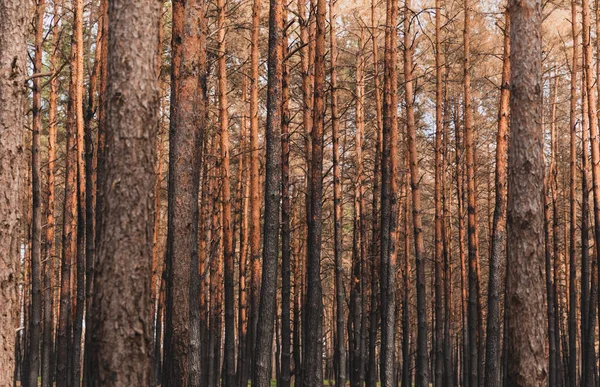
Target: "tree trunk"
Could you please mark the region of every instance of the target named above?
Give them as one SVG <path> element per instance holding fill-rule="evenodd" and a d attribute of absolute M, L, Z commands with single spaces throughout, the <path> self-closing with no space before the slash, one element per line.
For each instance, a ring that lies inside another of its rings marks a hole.
<path fill-rule="evenodd" d="M 83 61 L 83 0 L 76 0 L 74 4 L 74 28 L 72 42 L 72 50 L 76 51 L 74 61 L 75 67 L 73 71 L 75 75 L 74 106 L 76 137 L 77 198 L 76 265 L 76 284 L 75 295 L 76 301 L 73 307 L 75 307 L 71 356 L 71 384 L 79 385 L 81 377 L 81 350 L 85 297 L 85 284 L 86 242 L 85 238 L 86 226 L 86 196 L 85 157 L 85 139 L 83 109 L 83 94 L 84 90 L 83 83 L 84 72 Z"/>
<path fill-rule="evenodd" d="M 52 77 L 50 83 L 50 89 L 48 113 L 48 150 L 47 187 L 48 191 L 46 213 L 45 254 L 45 262 L 43 271 L 44 279 L 44 315 L 42 359 L 42 366 L 41 375 L 42 387 L 53 387 L 53 368 L 55 355 L 54 346 L 54 304 L 55 294 L 54 290 L 57 285 L 58 279 L 55 275 L 57 252 L 55 244 L 55 235 L 56 223 L 54 212 L 56 206 L 55 187 L 56 153 L 57 143 L 58 81 L 56 77 Z M 57 68 L 57 52 L 59 41 L 59 34 L 58 21 L 60 17 L 59 12 L 59 2 L 55 1 L 53 5 L 52 36 L 52 48 L 50 54 L 50 67 L 54 72 Z"/>
<path fill-rule="evenodd" d="M 412 74 L 413 68 L 413 58 L 412 41 L 410 29 L 412 14 L 410 0 L 405 0 L 404 29 L 404 62 L 405 84 L 405 100 L 407 119 L 407 150 L 409 159 L 410 181 L 412 199 L 413 227 L 416 269 L 417 273 L 416 283 L 417 289 L 417 361 L 416 365 L 417 371 L 416 386 L 421 387 L 426 387 L 429 383 L 428 366 L 429 362 L 427 344 L 428 333 L 426 300 L 425 265 L 421 201 L 420 181 L 421 177 L 419 169 L 417 149 L 414 104 L 413 78 Z"/>
<path fill-rule="evenodd" d="M 40 352 L 42 305 L 42 246 L 41 242 L 42 224 L 42 209 L 40 143 L 40 133 L 42 129 L 41 92 L 41 81 L 38 77 L 33 79 L 33 96 L 32 113 L 33 117 L 31 159 L 32 197 L 31 262 L 31 300 L 29 322 L 28 364 L 27 368 L 28 374 L 25 379 L 21 381 L 23 386 L 30 386 L 37 387 L 40 364 Z M 44 0 L 38 0 L 36 5 L 33 70 L 34 74 L 41 73 L 42 65 L 44 25 L 43 21 L 46 5 Z"/>
<path fill-rule="evenodd" d="M 537 0 L 524 1 L 510 0 L 509 5 L 511 32 L 511 91 L 510 95 L 511 131 L 509 142 L 507 237 L 508 267 L 507 276 L 507 292 L 508 334 L 507 338 L 508 352 L 508 386 L 545 386 L 547 373 L 544 351 L 546 336 L 544 326 L 544 284 L 542 276 L 544 264 L 543 239 L 543 189 L 544 185 L 543 132 L 539 119 L 542 115 L 542 77 L 541 2 Z"/>
<path fill-rule="evenodd" d="M 335 273 L 334 277 L 335 287 L 335 314 L 336 318 L 335 331 L 334 365 L 336 386 L 342 386 L 346 384 L 346 346 L 344 320 L 345 315 L 344 311 L 345 289 L 343 274 L 342 255 L 343 234 L 342 221 L 342 194 L 340 172 L 339 137 L 339 127 L 337 69 L 337 61 L 338 51 L 337 47 L 335 2 L 329 1 L 330 48 L 330 58 L 331 108 L 333 175 L 334 227 L 334 259 Z M 360 325 L 356 341 L 360 344 Z M 360 276 L 353 280 L 360 284 Z M 354 358 L 360 361 L 360 355 Z M 359 131 L 357 119 L 357 134 Z M 357 67 L 357 81 L 359 71 Z M 359 97 L 357 92 L 357 102 Z"/>
<path fill-rule="evenodd" d="M 62 250 L 60 300 L 60 312 L 57 335 L 57 358 L 56 381 L 57 387 L 65 387 L 69 385 L 69 379 L 71 375 L 70 363 L 72 353 L 70 351 L 72 347 L 71 332 L 73 321 L 71 295 L 72 291 L 71 268 L 76 262 L 77 247 L 76 242 L 77 224 L 77 134 L 75 118 L 76 113 L 75 99 L 75 91 L 77 87 L 76 62 L 76 50 L 72 50 L 71 59 L 71 78 L 69 88 L 69 100 L 67 110 L 66 135 L 66 143 L 65 182 L 64 189 L 65 195 L 63 212 Z"/>
<path fill-rule="evenodd" d="M 250 315 L 247 342 L 249 365 L 253 362 L 255 346 L 259 304 L 261 276 L 260 215 L 261 202 L 259 169 L 260 165 L 260 153 L 258 136 L 259 116 L 258 118 L 259 62 L 260 0 L 253 0 L 252 13 L 251 45 L 250 106 L 250 145 L 251 149 L 250 166 L 250 260 L 251 264 L 250 293 Z M 242 378 L 240 387 L 246 387 L 249 376 L 249 368 Z"/>
<path fill-rule="evenodd" d="M 577 344 L 578 340 L 577 329 L 577 288 L 576 284 L 577 276 L 577 258 L 576 253 L 577 243 L 576 239 L 577 221 L 576 191 L 577 187 L 577 147 L 576 143 L 577 111 L 577 78 L 578 68 L 579 44 L 577 26 L 577 5 L 575 1 L 571 1 L 571 20 L 573 47 L 572 48 L 572 60 L 570 78 L 571 84 L 569 128 L 570 137 L 569 178 L 569 216 L 570 220 L 569 231 L 569 313 L 568 317 L 569 333 L 568 383 L 569 387 L 576 387 L 579 381 L 578 376 Z"/>
<path fill-rule="evenodd" d="M 506 181 L 507 177 L 506 162 L 506 152 L 508 133 L 510 85 L 510 17 L 505 12 L 504 43 L 503 60 L 498 119 L 498 129 L 496 137 L 496 143 L 495 200 L 492 228 L 488 281 L 488 312 L 486 340 L 486 354 L 485 385 L 491 387 L 500 387 L 500 349 L 501 341 L 500 332 L 501 327 L 500 306 L 500 294 L 501 290 L 500 273 L 502 260 L 502 250 L 505 232 L 506 196 Z"/>
<path fill-rule="evenodd" d="M 264 222 L 262 279 L 258 320 L 256 335 L 256 343 L 253 370 L 252 385 L 260 387 L 268 387 L 270 383 L 271 360 L 273 337 L 273 325 L 276 315 L 277 270 L 278 267 L 280 223 L 279 219 L 281 192 L 281 163 L 282 159 L 281 138 L 282 110 L 283 16 L 283 2 L 279 0 L 270 0 L 269 21 L 268 83 L 266 141 L 265 202 L 265 218 Z"/>
<path fill-rule="evenodd" d="M 224 294 L 225 308 L 224 320 L 225 324 L 224 349 L 223 376 L 222 382 L 224 387 L 233 385 L 235 381 L 235 352 L 234 273 L 233 231 L 231 213 L 231 195 L 229 145 L 229 120 L 227 91 L 226 44 L 225 36 L 226 32 L 226 15 L 227 9 L 225 0 L 217 0 L 218 13 L 217 24 L 218 55 L 217 62 L 218 75 L 219 117 L 221 148 L 221 182 L 222 224 L 224 268 Z"/>
<path fill-rule="evenodd" d="M 158 25 L 159 3 L 154 1 L 144 1 L 131 8 L 126 1 L 114 0 L 109 3 L 108 59 L 106 121 L 106 174 L 99 187 L 103 201 L 98 242 L 97 274 L 94 279 L 94 313 L 90 326 L 92 330 L 92 363 L 98 366 L 92 370 L 91 381 L 92 386 L 111 385 L 115 386 L 150 385 L 152 378 L 151 347 L 150 290 L 153 224 L 150 220 L 154 209 L 155 149 L 156 121 L 159 101 L 156 75 L 155 49 L 158 35 L 149 32 Z"/>
<path fill-rule="evenodd" d="M 198 218 L 199 214 L 198 201 L 202 136 L 204 128 L 202 105 L 204 105 L 200 82 L 200 78 L 205 77 L 202 58 L 204 47 L 204 39 L 202 35 L 203 1 L 173 2 L 173 14 L 171 104 L 171 110 L 169 152 L 168 223 L 166 265 L 166 309 L 164 347 L 164 382 L 166 386 L 192 385 L 199 386 L 199 364 L 190 364 L 191 351 L 197 351 L 199 347 L 198 338 L 191 335 L 198 331 L 191 325 L 192 310 L 198 308 L 200 304 L 190 296 L 199 290 L 198 277 Z"/>
<path fill-rule="evenodd" d="M 442 206 L 442 189 L 441 185 L 442 175 L 442 161 L 443 99 L 441 44 L 441 0 L 436 0 L 435 7 L 436 11 L 435 16 L 435 66 L 436 70 L 435 95 L 435 171 L 434 194 L 435 217 L 434 238 L 434 267 L 435 283 L 434 287 L 435 301 L 435 345 L 434 349 L 435 357 L 435 362 L 433 370 L 433 381 L 434 386 L 441 386 L 443 382 L 443 328 L 444 324 L 443 293 L 444 282 L 443 269 L 443 229 Z"/>
<path fill-rule="evenodd" d="M 312 119 L 312 145 L 310 165 L 310 205 L 307 241 L 307 284 L 305 338 L 303 369 L 303 387 L 320 387 L 323 383 L 322 360 L 323 304 L 320 271 L 321 263 L 322 217 L 323 171 L 323 153 L 325 110 L 324 104 L 325 94 L 325 30 L 326 0 L 317 0 L 316 7 L 316 25 L 314 59 L 314 94 Z"/>
<path fill-rule="evenodd" d="M 292 205 L 290 195 L 290 126 L 291 120 L 289 104 L 290 98 L 290 71 L 288 63 L 284 59 L 282 71 L 282 118 L 281 125 L 282 169 L 281 198 L 282 205 L 281 224 L 281 288 L 281 351 L 280 376 L 279 383 L 280 387 L 290 387 L 291 383 L 291 268 L 291 257 L 292 253 L 291 242 L 291 225 Z M 284 58 L 288 56 L 288 38 L 287 31 L 283 29 L 282 54 Z M 287 21 L 287 13 L 284 7 L 282 19 Z"/>
<path fill-rule="evenodd" d="M 0 98 L 11 109 L 0 109 L 0 125 L 3 129 L 0 144 L 0 180 L 4 193 L 0 199 L 0 219 L 2 219 L 2 231 L 0 235 L 0 248 L 3 252 L 0 261 L 0 281 L 3 285 L 0 291 L 0 303 L 2 307 L 2 318 L 0 318 L 0 356 L 0 385 L 12 385 L 15 362 L 15 330 L 19 325 L 18 317 L 19 305 L 17 284 L 19 267 L 21 238 L 20 232 L 22 205 L 21 207 L 22 165 L 23 155 L 22 144 L 25 116 L 26 89 L 24 80 L 27 76 L 26 63 L 26 41 L 28 25 L 27 16 L 29 1 L 9 0 L 0 3 L 0 15 L 3 21 L 0 25 Z"/>
<path fill-rule="evenodd" d="M 467 320 L 468 348 L 469 352 L 468 357 L 469 386 L 478 386 L 478 371 L 479 357 L 484 355 L 478 353 L 479 341 L 484 338 L 478 337 L 478 317 L 479 313 L 478 292 L 479 286 L 478 279 L 478 264 L 479 260 L 478 245 L 478 227 L 476 213 L 476 198 L 474 141 L 471 93 L 471 64 L 470 60 L 471 10 L 469 0 L 464 1 L 464 28 L 463 33 L 464 55 L 464 65 L 463 69 L 464 75 L 464 118 L 466 177 L 467 193 L 468 259 L 468 297 Z"/>

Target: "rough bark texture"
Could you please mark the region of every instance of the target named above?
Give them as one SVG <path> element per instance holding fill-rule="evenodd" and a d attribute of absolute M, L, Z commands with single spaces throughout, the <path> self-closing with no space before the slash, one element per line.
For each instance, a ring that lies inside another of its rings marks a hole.
<path fill-rule="evenodd" d="M 24 79 L 27 75 L 26 64 L 26 40 L 28 24 L 27 15 L 29 1 L 7 0 L 0 3 L 0 65 L 0 103 L 7 108 L 0 108 L 0 184 L 3 188 L 3 193 L 0 197 L 0 249 L 3 253 L 0 258 L 0 303 L 2 307 L 0 314 L 0 385 L 12 385 L 15 362 L 15 332 L 19 324 L 18 317 L 19 304 L 17 286 L 20 257 L 19 252 L 21 238 L 20 227 L 22 207 L 20 200 L 23 152 L 22 145 L 22 135 L 25 124 L 25 105 L 26 91 Z"/>
<path fill-rule="evenodd" d="M 266 142 L 265 201 L 262 278 L 253 370 L 252 386 L 265 387 L 270 386 L 270 377 L 274 321 L 276 316 L 277 273 L 279 254 L 279 219 L 281 192 L 281 120 L 282 102 L 283 20 L 282 16 L 283 8 L 283 0 L 270 0 L 269 25 L 268 82 Z"/>
<path fill-rule="evenodd" d="M 103 203 L 98 242 L 95 283 L 94 314 L 90 325 L 93 331 L 92 360 L 96 367 L 92 370 L 91 381 L 93 386 L 113 386 L 150 385 L 152 380 L 150 298 L 155 172 L 155 147 L 156 121 L 159 101 L 156 74 L 156 59 L 155 52 L 160 1 L 146 0 L 133 3 L 122 0 L 111 0 L 108 9 L 108 38 L 105 176 L 99 187 Z"/>
<path fill-rule="evenodd" d="M 200 157 L 203 110 L 202 92 L 199 81 L 203 75 L 201 56 L 204 49 L 201 24 L 203 16 L 203 1 L 177 1 L 173 3 L 173 23 L 172 46 L 173 58 L 171 90 L 171 110 L 169 152 L 168 222 L 166 265 L 166 304 L 164 364 L 164 382 L 166 386 L 199 386 L 199 364 L 190 364 L 188 354 L 199 349 L 199 337 L 192 337 L 191 310 L 200 306 L 196 299 L 191 299 L 192 292 L 198 290 L 198 218 L 199 214 L 198 199 L 200 171 Z"/>
<path fill-rule="evenodd" d="M 544 350 L 546 337 L 544 320 L 545 320 L 543 228 L 543 182 L 544 178 L 543 133 L 540 121 L 542 114 L 542 79 L 541 0 L 510 0 L 509 5 L 511 32 L 511 91 L 510 95 L 511 133 L 509 144 L 507 235 L 508 266 L 507 277 L 507 295 L 506 304 L 508 316 L 507 357 L 508 377 L 507 384 L 513 386 L 544 386 L 547 378 L 547 371 Z"/>
<path fill-rule="evenodd" d="M 500 386 L 500 351 L 501 345 L 500 336 L 501 332 L 500 307 L 500 299 L 501 289 L 500 276 L 501 264 L 503 260 L 502 254 L 505 231 L 506 197 L 506 173 L 506 158 L 508 131 L 510 84 L 510 19 L 506 13 L 504 32 L 504 48 L 498 119 L 498 130 L 496 136 L 496 156 L 495 186 L 496 196 L 493 217 L 489 265 L 488 300 L 488 311 L 486 341 L 486 352 L 485 385 L 491 387 Z"/>

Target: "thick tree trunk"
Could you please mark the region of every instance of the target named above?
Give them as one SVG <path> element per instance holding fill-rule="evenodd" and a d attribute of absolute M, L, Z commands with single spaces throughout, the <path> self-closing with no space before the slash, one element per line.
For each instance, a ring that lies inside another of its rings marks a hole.
<path fill-rule="evenodd" d="M 105 169 L 106 174 L 99 187 L 103 210 L 100 216 L 95 283 L 94 314 L 90 322 L 92 333 L 92 363 L 98 365 L 91 372 L 91 385 L 96 386 L 110 385 L 115 386 L 150 385 L 152 378 L 151 347 L 150 290 L 154 202 L 153 198 L 155 179 L 154 171 L 156 122 L 159 101 L 156 74 L 155 50 L 157 34 L 153 33 L 158 24 L 159 2 L 146 0 L 138 3 L 138 7 L 130 7 L 126 1 L 114 0 L 109 2 L 108 54 Z"/>
<path fill-rule="evenodd" d="M 25 124 L 25 109 L 26 89 L 24 80 L 27 75 L 26 64 L 26 40 L 28 24 L 27 15 L 29 1 L 9 0 L 0 2 L 0 16 L 3 21 L 0 25 L 0 100 L 11 109 L 0 109 L 0 125 L 2 132 L 0 139 L 0 183 L 3 188 L 4 194 L 0 196 L 0 248 L 2 253 L 0 260 L 0 282 L 3 284 L 0 291 L 0 303 L 2 307 L 0 322 L 0 385 L 12 385 L 15 362 L 15 330 L 19 325 L 18 317 L 19 305 L 17 285 L 20 256 L 21 237 L 20 232 L 22 205 L 21 207 L 22 165 L 23 155 L 22 146 L 23 132 Z"/>
<path fill-rule="evenodd" d="M 500 300 L 501 288 L 500 273 L 502 261 L 502 250 L 505 232 L 506 196 L 507 190 L 506 181 L 507 177 L 506 162 L 508 131 L 510 84 L 510 18 L 505 12 L 504 43 L 504 48 L 498 119 L 498 130 L 496 136 L 496 152 L 495 191 L 496 195 L 493 216 L 488 281 L 488 311 L 486 341 L 486 352 L 485 385 L 491 387 L 500 387 L 500 365 L 501 331 Z"/>
<path fill-rule="evenodd" d="M 535 0 L 522 1 L 510 0 L 509 5 L 511 32 L 511 91 L 510 95 L 511 131 L 509 142 L 507 237 L 508 266 L 507 279 L 507 292 L 508 334 L 507 338 L 508 352 L 508 386 L 545 386 L 547 373 L 544 351 L 546 336 L 544 326 L 544 284 L 542 275 L 544 266 L 543 239 L 543 190 L 544 184 L 543 131 L 539 121 L 542 114 L 542 76 L 541 1 Z"/>
<path fill-rule="evenodd" d="M 282 88 L 283 36 L 283 0 L 270 0 L 269 21 L 268 83 L 266 141 L 265 202 L 265 219 L 264 223 L 262 279 L 254 361 L 253 368 L 252 385 L 260 387 L 270 387 L 271 360 L 273 337 L 273 325 L 276 315 L 277 272 L 279 255 L 279 249 L 281 182 L 281 162 Z"/>
<path fill-rule="evenodd" d="M 168 218 L 166 265 L 166 294 L 164 360 L 164 382 L 166 386 L 200 385 L 199 374 L 199 364 L 190 364 L 191 351 L 199 351 L 199 337 L 191 335 L 198 329 L 191 326 L 192 309 L 200 308 L 196 298 L 192 299 L 191 295 L 199 291 L 198 276 L 198 222 L 199 210 L 198 203 L 200 164 L 204 113 L 202 109 L 204 102 L 199 78 L 205 77 L 201 57 L 205 48 L 201 22 L 204 14 L 203 1 L 173 2 L 173 12 L 171 106 L 169 153 Z"/>

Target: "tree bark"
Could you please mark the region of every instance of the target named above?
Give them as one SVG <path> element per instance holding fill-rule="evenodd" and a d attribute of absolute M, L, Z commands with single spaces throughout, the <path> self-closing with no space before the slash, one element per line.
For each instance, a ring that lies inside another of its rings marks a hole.
<path fill-rule="evenodd" d="M 344 320 L 345 315 L 344 311 L 345 291 L 342 260 L 343 229 L 342 222 L 342 194 L 340 172 L 339 137 L 339 117 L 338 108 L 337 59 L 338 53 L 336 31 L 336 18 L 335 1 L 329 1 L 330 53 L 331 113 L 332 137 L 333 184 L 334 218 L 334 259 L 335 273 L 334 277 L 335 287 L 335 316 L 336 320 L 335 331 L 334 365 L 336 386 L 342 386 L 346 384 L 346 346 Z M 356 284 L 360 283 L 360 277 L 354 279 Z M 360 344 L 360 325 L 357 337 Z M 357 92 L 357 101 L 360 99 Z M 358 78 L 358 67 L 357 69 L 357 80 Z M 359 355 L 357 360 L 361 360 Z"/>
<path fill-rule="evenodd" d="M 443 238 L 442 197 L 442 189 L 441 185 L 442 175 L 442 152 L 443 118 L 443 89 L 441 47 L 441 0 L 436 0 L 435 7 L 436 11 L 435 16 L 435 72 L 436 76 L 435 89 L 435 164 L 434 200 L 435 212 L 434 242 L 435 308 L 435 346 L 434 350 L 435 354 L 435 362 L 433 370 L 433 384 L 436 386 L 441 386 L 443 382 L 443 332 L 444 320 L 443 289 L 444 285 L 443 266 Z"/>
<path fill-rule="evenodd" d="M 103 201 L 98 242 L 97 274 L 94 279 L 94 314 L 90 326 L 93 331 L 92 362 L 98 366 L 92 370 L 91 381 L 93 386 L 111 385 L 115 386 L 150 385 L 152 378 L 152 350 L 150 304 L 150 287 L 151 271 L 155 172 L 155 133 L 159 99 L 156 75 L 156 59 L 155 52 L 160 2 L 147 0 L 134 7 L 127 1 L 111 0 L 109 4 L 106 116 L 106 174 L 99 187 Z"/>
<path fill-rule="evenodd" d="M 41 161 L 40 156 L 40 133 L 42 129 L 42 113 L 41 109 L 42 99 L 41 81 L 39 77 L 33 79 L 32 112 L 33 117 L 31 159 L 32 199 L 31 258 L 31 300 L 29 322 L 28 364 L 27 368 L 28 374 L 25 379 L 21 381 L 23 386 L 32 386 L 37 387 L 40 364 L 40 347 L 41 333 L 42 305 L 42 245 L 41 241 L 42 227 Z M 41 73 L 42 66 L 44 25 L 43 21 L 46 5 L 44 0 L 38 0 L 36 4 L 34 45 L 33 74 Z"/>
<path fill-rule="evenodd" d="M 268 387 L 270 383 L 271 360 L 273 336 L 273 325 L 276 315 L 277 267 L 278 267 L 279 249 L 281 182 L 281 160 L 282 155 L 281 142 L 282 107 L 282 72 L 283 50 L 283 2 L 279 0 L 270 0 L 269 21 L 268 83 L 266 141 L 265 202 L 265 218 L 264 225 L 262 278 L 254 360 L 253 369 L 253 385 L 260 387 Z"/>
<path fill-rule="evenodd" d="M 539 119 L 542 115 L 542 75 L 541 2 L 537 0 L 518 1 L 510 0 L 509 5 L 511 32 L 511 91 L 510 95 L 511 133 L 509 144 L 507 234 L 508 269 L 507 276 L 507 292 L 508 334 L 507 338 L 508 352 L 508 386 L 545 386 L 547 373 L 544 351 L 546 336 L 544 327 L 543 238 L 543 191 L 544 183 L 543 132 Z"/>
<path fill-rule="evenodd" d="M 412 41 L 410 29 L 412 14 L 410 0 L 405 0 L 404 29 L 404 62 L 405 84 L 405 100 L 407 120 L 407 149 L 409 160 L 411 193 L 412 197 L 413 229 L 416 268 L 417 306 L 417 339 L 416 386 L 425 387 L 429 384 L 428 368 L 429 360 L 427 345 L 428 330 L 426 300 L 425 262 L 424 251 L 420 182 L 421 178 L 418 161 L 416 128 L 415 123 L 413 78 L 413 58 Z"/>
<path fill-rule="evenodd" d="M 199 337 L 194 337 L 192 333 L 197 330 L 192 325 L 192 310 L 199 307 L 199 303 L 190 296 L 199 291 L 198 274 L 198 220 L 199 212 L 198 201 L 202 136 L 204 125 L 202 108 L 204 104 L 200 82 L 200 78 L 205 76 L 202 58 L 204 47 L 204 38 L 202 34 L 203 1 L 177 1 L 173 3 L 173 10 L 171 107 L 169 154 L 168 221 L 166 264 L 166 306 L 164 354 L 164 382 L 166 386 L 200 386 L 199 373 L 199 364 L 191 364 L 192 351 L 199 351 Z"/>
<path fill-rule="evenodd" d="M 576 387 L 578 383 L 578 377 L 577 373 L 578 365 L 577 355 L 578 351 L 577 344 L 578 340 L 577 329 L 577 258 L 576 253 L 577 243 L 576 239 L 577 219 L 576 194 L 577 184 L 577 148 L 576 144 L 577 110 L 577 79 L 578 67 L 579 45 L 577 25 L 577 5 L 575 1 L 571 1 L 571 22 L 573 46 L 572 49 L 572 60 L 570 76 L 571 83 L 569 127 L 570 138 L 569 175 L 569 216 L 570 220 L 569 229 L 569 313 L 568 317 L 569 333 L 568 385 L 571 387 Z"/>
<path fill-rule="evenodd" d="M 312 122 L 312 145 L 310 165 L 310 208 L 308 222 L 307 249 L 307 282 L 305 338 L 303 369 L 303 387 L 320 387 L 323 382 L 322 360 L 323 334 L 323 307 L 321 275 L 322 206 L 323 184 L 323 153 L 325 110 L 324 104 L 325 94 L 325 30 L 326 0 L 317 0 L 316 7 L 316 25 L 314 59 L 314 84 Z"/>

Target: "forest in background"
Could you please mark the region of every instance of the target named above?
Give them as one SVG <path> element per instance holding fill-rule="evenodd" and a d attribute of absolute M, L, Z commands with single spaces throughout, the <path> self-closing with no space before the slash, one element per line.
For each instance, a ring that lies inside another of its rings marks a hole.
<path fill-rule="evenodd" d="M 379 386 L 591 386 L 599 383 L 600 144 L 597 112 L 600 105 L 600 3 L 587 0 L 493 0 L 171 0 L 0 0 L 0 313 L 0 386 L 242 386 L 319 387 L 324 385 Z"/>

